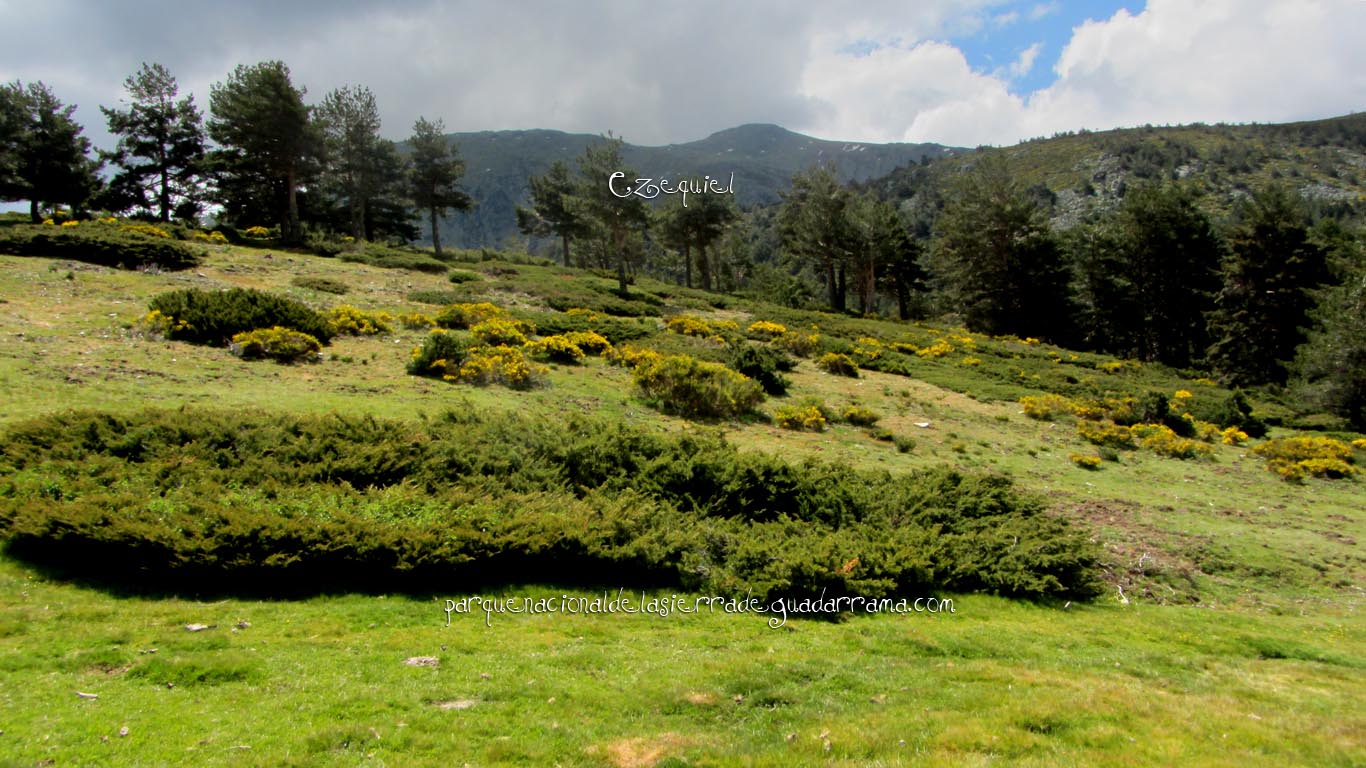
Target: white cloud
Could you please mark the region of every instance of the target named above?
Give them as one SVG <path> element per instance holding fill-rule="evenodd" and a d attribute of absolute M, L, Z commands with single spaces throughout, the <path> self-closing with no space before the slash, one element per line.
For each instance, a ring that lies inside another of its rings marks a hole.
<path fill-rule="evenodd" d="M 957 50 L 939 43 L 882 51 L 879 58 L 858 64 L 832 56 L 812 57 L 802 78 L 804 89 L 827 104 L 812 132 L 869 140 L 896 138 L 971 146 L 980 143 L 1006 144 L 1030 137 L 1086 127 L 1096 129 L 1152 123 L 1279 121 L 1321 118 L 1345 113 L 1366 104 L 1366 47 L 1360 46 L 1359 32 L 1366 27 L 1366 2 L 1355 0 L 1308 0 L 1300 3 L 1269 0 L 1210 0 L 1195 4 L 1180 0 L 1150 0 L 1146 9 L 1134 15 L 1122 10 L 1107 20 L 1087 22 L 1076 28 L 1054 66 L 1057 82 L 1022 99 L 1009 94 L 1006 81 L 1032 69 L 1040 50 L 1027 49 L 1012 65 L 989 75 L 975 73 Z"/>
<path fill-rule="evenodd" d="M 1064 45 L 1031 46 L 995 73 L 975 72 L 960 50 L 943 41 L 981 29 L 995 18 L 1037 19 L 1061 11 L 1059 2 L 1007 5 L 999 0 L 839 0 L 795 9 L 776 0 L 740 4 L 714 0 L 660 6 L 599 1 L 481 4 L 466 0 L 421 0 L 376 4 L 353 0 L 241 0 L 231 6 L 192 0 L 145 0 L 127 4 L 55 0 L 23 24 L 0 25 L 0 80 L 45 80 L 65 102 L 81 104 L 78 116 L 98 145 L 109 146 L 97 106 L 119 103 L 122 80 L 144 60 L 163 62 L 207 108 L 209 86 L 239 64 L 280 57 L 315 101 L 332 88 L 353 83 L 368 85 L 377 95 L 388 136 L 404 137 L 417 115 L 443 118 L 451 131 L 540 127 L 597 133 L 611 129 L 640 144 L 688 141 L 745 122 L 770 122 L 835 139 L 937 141 L 950 144 L 1005 143 L 1054 131 L 1147 123 L 1307 119 L 1343 113 L 1366 104 L 1366 49 L 1357 41 L 1366 25 L 1366 3 L 1359 0 L 1150 0 L 1146 9 L 1080 25 Z M 1024 96 L 1010 94 L 1009 83 L 1046 64 L 1058 78 L 1049 88 Z"/>
<path fill-rule="evenodd" d="M 1040 3 L 1033 6 L 1028 13 L 1028 18 L 1032 21 L 1036 21 L 1058 12 L 1061 8 L 1060 3 L 1055 0 L 1052 2 L 1044 3 Z"/>
<path fill-rule="evenodd" d="M 1033 69 L 1037 58 L 1043 47 L 1042 42 L 1037 42 L 1024 49 L 1017 58 L 1008 68 L 1009 79 L 1017 79 L 1028 75 Z"/>

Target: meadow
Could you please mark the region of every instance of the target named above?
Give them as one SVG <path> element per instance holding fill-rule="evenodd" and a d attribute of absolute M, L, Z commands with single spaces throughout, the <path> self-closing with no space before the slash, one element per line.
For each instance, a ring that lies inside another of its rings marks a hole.
<path fill-rule="evenodd" d="M 1217 411 L 1231 393 L 1188 373 L 952 328 L 809 313 L 640 279 L 629 297 L 614 294 L 615 278 L 493 253 L 458 253 L 453 272 L 374 258 L 345 261 L 274 249 L 208 244 L 201 264 L 180 271 L 134 271 L 53 258 L 0 256 L 0 387 L 7 394 L 0 425 L 10 438 L 75 408 L 137 421 L 149 412 L 281 421 L 337 413 L 403 425 L 521 420 L 553 429 L 609 424 L 670 440 L 723 440 L 746 459 L 899 478 L 940 469 L 1002 477 L 1094 552 L 1095 595 L 1007 598 L 989 590 L 927 590 L 953 600 L 953 613 L 794 619 L 772 629 L 765 616 L 725 614 L 503 615 L 446 615 L 445 600 L 471 594 L 550 598 L 615 593 L 696 599 L 688 585 L 545 576 L 523 583 L 503 575 L 477 587 L 440 569 L 402 584 L 322 586 L 286 598 L 232 586 L 140 582 L 103 560 L 96 569 L 11 549 L 0 562 L 0 762 L 17 764 L 578 765 L 1357 765 L 1366 760 L 1366 626 L 1360 618 L 1362 481 L 1311 477 L 1287 483 L 1252 448 L 1266 441 L 1204 442 L 1198 458 L 1178 459 L 1141 447 L 1104 452 L 1078 432 L 1084 418 L 1064 410 L 1045 420 L 1026 415 L 1022 399 L 1054 395 L 1076 404 L 1163 392 L 1200 419 Z M 591 356 L 576 364 L 546 363 L 541 384 L 524 390 L 409 375 L 409 360 L 430 332 L 394 321 L 390 333 L 335 337 L 316 363 L 245 362 L 221 348 L 160 339 L 142 324 L 153 299 L 171 290 L 257 288 L 324 310 L 344 304 L 371 313 L 439 315 L 447 304 L 488 302 L 543 331 L 591 326 L 615 344 L 723 363 L 757 320 L 820 337 L 789 373 L 786 397 L 771 396 L 740 419 L 694 419 L 662 412 L 637 390 L 631 367 Z M 2 491 L 7 526 L 71 498 L 97 499 L 96 474 L 118 468 L 89 447 L 24 465 L 11 450 Z M 382 510 L 386 492 L 413 515 L 422 486 L 369 491 L 334 483 L 310 503 Z M 873 427 L 832 419 L 821 429 L 784 429 L 773 416 L 784 405 L 819 405 L 834 414 L 856 405 L 878 416 Z M 1314 423 L 1285 404 L 1253 395 L 1254 408 L 1280 439 Z M 815 364 L 827 352 L 859 361 L 857 377 L 830 374 Z M 664 322 L 685 315 L 706 324 L 707 335 L 679 333 Z M 832 560 L 816 576 L 858 566 Z M 146 491 L 131 471 L 122 493 Z M 1349 444 L 1361 435 L 1314 432 Z"/>

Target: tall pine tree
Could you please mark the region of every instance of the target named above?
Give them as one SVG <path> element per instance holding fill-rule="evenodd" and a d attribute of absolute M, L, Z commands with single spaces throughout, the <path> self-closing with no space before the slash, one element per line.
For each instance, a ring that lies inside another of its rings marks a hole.
<path fill-rule="evenodd" d="M 464 171 L 464 165 L 444 135 L 444 125 L 440 119 L 431 122 L 420 116 L 414 124 L 413 135 L 409 140 L 411 150 L 410 193 L 415 206 L 429 214 L 431 238 L 436 256 L 441 258 L 442 252 L 439 231 L 439 221 L 447 210 L 468 211 L 475 205 L 474 200 L 460 188 L 459 183 Z"/>
<path fill-rule="evenodd" d="M 1207 320 L 1220 286 L 1219 273 L 1223 247 L 1207 215 L 1197 205 L 1192 191 L 1175 185 L 1152 185 L 1130 190 L 1116 213 L 1114 234 L 1119 247 L 1114 278 L 1124 283 L 1124 291 L 1104 291 L 1121 304 L 1101 307 L 1121 336 L 1132 340 L 1130 349 L 1114 351 L 1148 361 L 1156 361 L 1175 366 L 1186 366 L 1202 361 L 1209 343 Z"/>
<path fill-rule="evenodd" d="M 1297 347 L 1305 341 L 1304 329 L 1311 324 L 1309 315 L 1315 304 L 1314 290 L 1330 280 L 1326 251 L 1310 240 L 1308 211 L 1300 198 L 1280 186 L 1267 188 L 1241 204 L 1236 212 L 1237 221 L 1228 239 L 1229 255 L 1223 267 L 1223 284 L 1209 325 L 1213 341 L 1209 357 L 1220 375 L 1229 385 L 1240 386 L 1286 382 Z"/>
<path fill-rule="evenodd" d="M 125 80 L 129 106 L 122 110 L 101 107 L 111 134 L 119 138 L 113 152 L 102 152 L 101 157 L 121 168 L 111 181 L 106 198 L 110 207 L 117 210 L 137 209 L 151 213 L 164 222 L 170 221 L 173 212 L 183 218 L 193 218 L 198 212 L 201 197 L 200 180 L 205 152 L 205 137 L 201 114 L 190 94 L 179 100 L 177 80 L 161 65 L 144 63 L 139 71 Z"/>
<path fill-rule="evenodd" d="M 82 135 L 83 129 L 73 118 L 75 105 L 64 105 L 44 83 L 38 82 L 25 86 L 16 81 L 3 87 L 4 94 L 0 94 L 0 199 L 9 201 L 26 200 L 30 202 L 30 218 L 35 223 L 41 222 L 43 209 L 53 205 L 67 205 L 76 210 L 86 203 L 99 188 L 100 182 L 96 174 L 100 164 L 90 158 L 90 141 Z"/>
<path fill-rule="evenodd" d="M 575 184 L 568 166 L 562 161 L 555 161 L 544 175 L 529 177 L 530 207 L 517 206 L 516 214 L 519 230 L 525 234 L 540 237 L 553 235 L 560 238 L 564 265 L 571 265 L 571 242 L 586 233 L 586 225 L 573 203 Z"/>
<path fill-rule="evenodd" d="M 324 151 L 323 141 L 303 99 L 306 91 L 293 85 L 288 67 L 282 61 L 269 61 L 250 66 L 239 65 L 224 82 L 211 85 L 208 134 L 220 147 L 211 155 L 217 186 L 217 196 L 227 218 L 239 223 L 262 223 L 253 217 L 273 215 L 286 242 L 300 242 L 303 235 L 298 197 L 301 186 L 317 177 Z"/>
<path fill-rule="evenodd" d="M 346 208 L 351 234 L 357 239 L 374 239 L 373 222 L 375 209 L 384 207 L 382 198 L 397 196 L 396 186 L 403 177 L 402 165 L 392 142 L 380 137 L 381 122 L 373 92 L 362 86 L 346 86 L 330 91 L 314 111 L 327 151 L 326 169 L 323 174 L 324 188 Z"/>
<path fill-rule="evenodd" d="M 1040 337 L 1063 343 L 1071 330 L 1072 299 L 1068 288 L 1069 278 L 1058 241 L 1052 232 L 1038 198 L 1016 181 L 1007 162 L 999 156 L 985 156 L 955 184 L 936 223 L 930 263 L 937 279 L 969 329 L 990 333 Z"/>

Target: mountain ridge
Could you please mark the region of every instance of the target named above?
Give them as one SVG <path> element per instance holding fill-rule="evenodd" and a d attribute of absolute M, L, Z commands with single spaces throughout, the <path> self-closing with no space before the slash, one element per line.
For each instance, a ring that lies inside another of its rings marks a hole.
<path fill-rule="evenodd" d="M 801 134 L 774 124 L 752 123 L 721 130 L 695 141 L 654 146 L 626 144 L 622 153 L 624 165 L 651 178 L 714 177 L 728 178 L 734 172 L 736 199 L 743 206 L 776 202 L 795 172 L 832 160 L 841 181 L 864 182 L 885 176 L 905 165 L 958 153 L 961 149 L 933 143 L 873 143 L 821 139 Z M 514 209 L 528 198 L 527 178 L 544 173 L 557 159 L 572 165 L 588 146 L 604 137 L 594 134 L 570 133 L 549 128 L 450 133 L 446 135 L 466 164 L 464 187 L 479 203 L 473 211 L 444 218 L 441 228 L 442 241 L 461 248 L 496 247 L 517 234 Z"/>

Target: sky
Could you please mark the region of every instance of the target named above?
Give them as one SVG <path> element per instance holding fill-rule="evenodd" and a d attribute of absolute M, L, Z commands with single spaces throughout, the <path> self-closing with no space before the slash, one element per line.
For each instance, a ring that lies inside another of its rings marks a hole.
<path fill-rule="evenodd" d="M 207 112 L 212 83 L 222 82 L 236 65 L 280 58 L 313 103 L 343 84 L 367 85 L 378 98 L 386 137 L 406 139 L 417 116 L 442 119 L 449 131 L 547 128 L 586 133 L 613 132 L 633 143 L 656 145 L 699 140 L 716 131 L 747 123 L 772 123 L 822 138 L 865 142 L 926 141 L 958 146 L 1003 145 L 1064 131 L 1197 122 L 1287 122 L 1346 114 L 1366 107 L 1366 0 L 1151 0 L 1143 1 L 831 0 L 820 2 L 693 0 L 657 3 L 608 0 L 471 2 L 322 0 L 147 1 L 0 0 L 0 81 L 44 81 L 69 105 L 97 147 L 112 146 L 99 105 L 118 106 L 125 97 L 122 81 L 144 62 L 163 63 Z"/>

